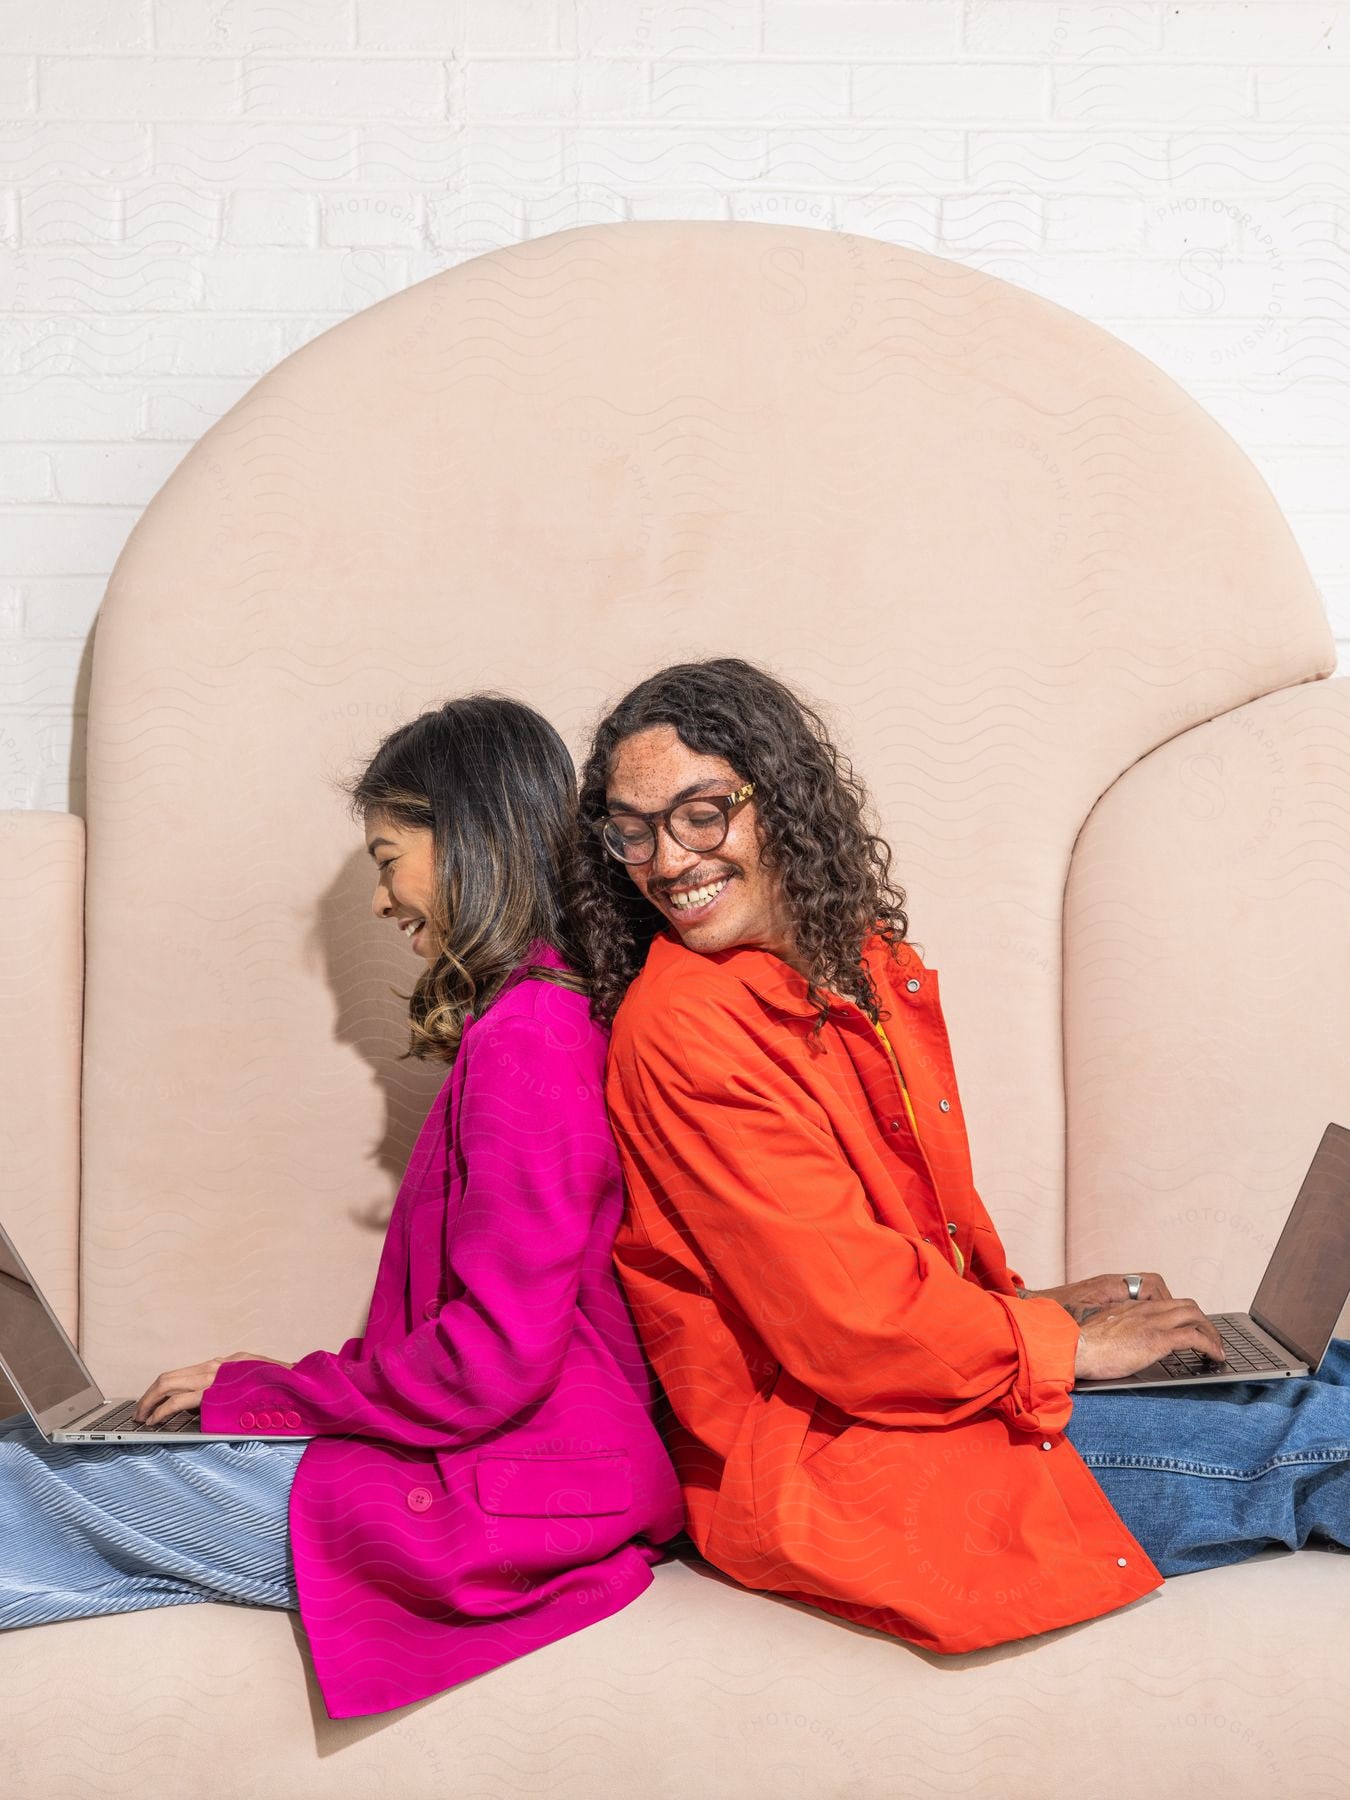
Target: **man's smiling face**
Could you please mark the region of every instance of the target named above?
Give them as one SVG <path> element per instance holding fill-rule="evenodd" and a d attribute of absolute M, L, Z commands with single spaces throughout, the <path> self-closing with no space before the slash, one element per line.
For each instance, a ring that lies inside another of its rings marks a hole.
<path fill-rule="evenodd" d="M 665 829 L 658 828 L 656 850 L 648 863 L 622 865 L 644 898 L 659 910 L 686 946 L 703 954 L 743 945 L 765 948 L 800 969 L 777 872 L 761 866 L 762 833 L 754 797 L 732 812 L 726 838 L 715 851 L 702 852 L 679 847 Z M 720 756 L 700 754 L 685 745 L 672 725 L 651 726 L 621 741 L 612 756 L 606 784 L 606 806 L 611 815 L 622 811 L 655 812 L 700 795 L 729 795 L 744 785 L 745 777 Z"/>

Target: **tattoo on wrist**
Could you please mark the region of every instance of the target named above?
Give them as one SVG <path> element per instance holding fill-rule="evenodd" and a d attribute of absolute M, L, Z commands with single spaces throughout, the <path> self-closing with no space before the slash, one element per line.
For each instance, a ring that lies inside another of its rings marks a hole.
<path fill-rule="evenodd" d="M 1103 1309 L 1100 1304 L 1069 1304 L 1064 1308 L 1081 1326 Z"/>

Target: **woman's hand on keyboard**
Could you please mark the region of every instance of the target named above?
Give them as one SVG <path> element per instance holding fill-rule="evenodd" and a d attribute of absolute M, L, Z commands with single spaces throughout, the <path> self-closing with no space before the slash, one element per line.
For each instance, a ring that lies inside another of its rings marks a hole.
<path fill-rule="evenodd" d="M 1227 1359 L 1219 1332 L 1192 1298 L 1143 1301 L 1083 1308 L 1075 1314 L 1080 1326 L 1074 1374 L 1089 1379 L 1115 1379 L 1132 1375 L 1176 1351 L 1196 1351 L 1221 1364 Z"/>
<path fill-rule="evenodd" d="M 158 1424 L 175 1413 L 199 1408 L 204 1392 L 214 1381 L 222 1363 L 240 1361 L 263 1361 L 289 1368 L 294 1365 L 264 1354 L 241 1351 L 162 1373 L 155 1378 L 137 1403 L 134 1417 L 141 1424 Z"/>

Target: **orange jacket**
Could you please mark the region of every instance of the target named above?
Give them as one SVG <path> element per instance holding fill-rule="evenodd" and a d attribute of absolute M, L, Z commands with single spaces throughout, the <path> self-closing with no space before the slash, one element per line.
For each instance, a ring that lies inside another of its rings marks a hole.
<path fill-rule="evenodd" d="M 625 1178 L 626 1209 L 613 1254 L 643 1342 L 668 1399 L 667 1436 L 682 1483 L 691 1538 L 707 1560 L 748 1587 L 770 1590 L 940 1652 L 963 1652 L 1100 1616 L 1160 1586 L 1163 1579 L 1067 1438 L 1078 1324 L 1054 1299 L 1015 1297 L 1021 1284 L 976 1190 L 936 974 L 906 942 L 892 961 L 879 935 L 864 951 L 914 1114 L 912 1129 L 888 1051 L 860 1007 L 839 998 L 815 1048 L 805 980 L 774 954 L 749 946 L 703 955 L 684 947 L 667 926 L 618 1010 L 607 1055 L 606 1096 Z"/>

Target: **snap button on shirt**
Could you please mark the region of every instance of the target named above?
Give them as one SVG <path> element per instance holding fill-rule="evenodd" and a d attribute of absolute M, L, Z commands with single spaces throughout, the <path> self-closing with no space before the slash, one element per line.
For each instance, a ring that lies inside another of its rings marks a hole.
<path fill-rule="evenodd" d="M 425 1303 L 424 1308 L 424 1318 L 429 1319 L 436 1317 L 440 1309 L 441 1301 L 434 1299 Z"/>
<path fill-rule="evenodd" d="M 950 1112 L 950 1101 L 946 1099 L 942 1099 L 939 1103 L 940 1109 L 944 1112 Z"/>
<path fill-rule="evenodd" d="M 1041 1449 L 1049 1451 L 1052 1447 L 1052 1444 L 1050 1440 L 1044 1440 L 1041 1445 Z"/>
<path fill-rule="evenodd" d="M 419 1512 L 425 1511 L 431 1504 L 432 1496 L 427 1489 L 419 1487 L 411 1490 L 407 1496 L 407 1504 L 410 1509 Z"/>
<path fill-rule="evenodd" d="M 910 978 L 906 984 L 907 990 L 911 992 L 917 991 L 920 987 L 920 981 L 915 978 Z"/>

